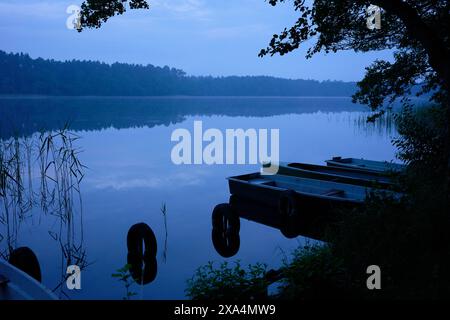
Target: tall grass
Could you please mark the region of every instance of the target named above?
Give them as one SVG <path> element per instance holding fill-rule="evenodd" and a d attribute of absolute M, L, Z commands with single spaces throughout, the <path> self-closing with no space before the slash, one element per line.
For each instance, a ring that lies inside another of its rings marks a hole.
<path fill-rule="evenodd" d="M 0 204 L 1 209 L 0 214 L 0 222 L 4 227 L 0 238 L 6 242 L 6 246 L 1 249 L 0 253 L 2 257 L 7 257 L 11 251 L 15 248 L 17 241 L 17 236 L 20 225 L 31 210 L 32 206 L 32 196 L 28 197 L 25 194 L 33 192 L 27 189 L 27 184 L 24 183 L 24 174 L 27 170 L 26 166 L 29 162 L 24 160 L 28 154 L 23 149 L 22 141 L 18 138 L 13 138 L 6 141 L 0 141 Z"/>
<path fill-rule="evenodd" d="M 67 130 L 67 128 L 55 133 L 41 133 L 39 137 L 39 152 L 38 156 L 39 162 L 41 186 L 41 209 L 57 218 L 59 226 L 56 232 L 49 230 L 54 239 L 59 242 L 62 252 L 62 265 L 70 265 L 74 264 L 83 269 L 87 266 L 86 253 L 84 247 L 82 199 L 80 188 L 81 181 L 83 180 L 85 167 L 79 159 L 79 154 L 81 150 L 75 147 L 75 142 L 81 138 L 79 136 Z M 61 269 L 63 279 L 65 276 L 65 268 Z"/>
<path fill-rule="evenodd" d="M 87 266 L 86 253 L 83 244 L 83 215 L 80 185 L 83 179 L 85 167 L 79 159 L 80 149 L 76 145 L 79 136 L 71 132 L 66 127 L 56 132 L 44 132 L 28 137 L 16 137 L 5 140 L 0 140 L 0 256 L 6 259 L 17 246 L 22 222 L 38 213 L 38 220 L 40 224 L 43 214 L 54 219 L 53 226 L 48 231 L 49 235 L 58 242 L 61 249 L 61 276 L 65 278 L 65 266 L 76 264 L 82 269 Z"/>
<path fill-rule="evenodd" d="M 397 134 L 397 130 L 396 123 L 395 119 L 396 115 L 393 111 L 389 111 L 384 113 L 375 119 L 369 122 L 370 116 L 368 117 L 367 113 L 361 113 L 360 115 L 353 119 L 353 124 L 355 129 L 359 132 L 364 132 L 368 136 L 374 135 L 385 136 L 393 136 Z"/>

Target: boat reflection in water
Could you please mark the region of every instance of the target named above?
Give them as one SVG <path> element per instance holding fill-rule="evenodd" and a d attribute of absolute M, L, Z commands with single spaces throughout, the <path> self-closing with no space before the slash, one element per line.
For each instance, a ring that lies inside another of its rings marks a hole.
<path fill-rule="evenodd" d="M 260 202 L 233 195 L 232 194 L 228 203 L 218 204 L 214 209 L 212 213 L 212 242 L 215 249 L 222 257 L 228 258 L 237 254 L 240 248 L 240 220 L 241 218 L 268 226 L 279 230 L 285 237 L 290 239 L 299 236 L 303 236 L 318 240 L 322 240 L 326 226 L 330 224 L 333 217 L 327 214 L 318 214 L 314 211 L 305 212 L 299 218 L 286 220 L 279 212 L 279 208 L 272 206 L 268 206 Z"/>
<path fill-rule="evenodd" d="M 157 252 L 157 241 L 153 231 L 146 223 L 139 223 L 132 226 L 129 230 L 127 236 L 127 246 L 128 250 L 127 259 L 127 264 L 130 265 L 130 273 L 137 284 L 144 285 L 151 283 L 155 280 L 157 273 L 157 260 L 156 256 Z"/>

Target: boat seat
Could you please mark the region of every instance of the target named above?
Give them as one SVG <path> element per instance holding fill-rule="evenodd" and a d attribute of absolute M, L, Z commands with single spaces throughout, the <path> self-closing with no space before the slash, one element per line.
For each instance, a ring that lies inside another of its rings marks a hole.
<path fill-rule="evenodd" d="M 323 193 L 322 194 L 322 195 L 327 196 L 338 196 L 343 197 L 345 195 L 345 191 L 344 190 L 336 189 L 330 189 L 332 190 L 328 190 Z"/>
<path fill-rule="evenodd" d="M 252 184 L 256 184 L 273 185 L 274 183 L 275 182 L 266 179 L 256 178 L 257 179 L 252 179 L 248 181 L 248 182 Z"/>

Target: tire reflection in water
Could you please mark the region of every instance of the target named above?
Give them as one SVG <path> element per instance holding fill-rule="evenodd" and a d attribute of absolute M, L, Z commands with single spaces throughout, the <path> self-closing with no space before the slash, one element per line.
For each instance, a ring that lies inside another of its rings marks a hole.
<path fill-rule="evenodd" d="M 240 245 L 240 237 L 239 233 L 240 229 L 240 221 L 239 217 L 229 204 L 219 204 L 214 209 L 212 215 L 212 240 L 215 250 L 223 257 L 228 258 L 234 256 L 239 251 Z"/>
<path fill-rule="evenodd" d="M 146 223 L 139 223 L 132 226 L 129 230 L 127 236 L 127 245 L 128 251 L 127 258 L 127 262 L 130 266 L 130 272 L 134 280 L 138 284 L 145 285 L 154 281 L 157 274 L 157 261 L 156 257 L 157 251 L 157 243 L 155 235 L 152 229 Z"/>
<path fill-rule="evenodd" d="M 327 211 L 323 208 L 313 207 L 304 202 L 302 206 L 294 201 L 291 193 L 283 193 L 280 199 L 278 207 L 272 207 L 250 200 L 241 198 L 234 195 L 230 197 L 229 203 L 224 203 L 216 205 L 212 213 L 212 242 L 214 247 L 218 254 L 225 258 L 230 258 L 237 254 L 240 248 L 240 218 L 242 218 L 280 230 L 281 234 L 286 238 L 291 239 L 302 236 L 317 240 L 323 240 L 324 228 L 331 220 L 329 216 L 319 213 Z"/>

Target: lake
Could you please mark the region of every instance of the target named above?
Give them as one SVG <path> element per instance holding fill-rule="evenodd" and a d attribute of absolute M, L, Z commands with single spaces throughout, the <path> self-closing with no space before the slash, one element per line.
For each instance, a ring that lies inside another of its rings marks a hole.
<path fill-rule="evenodd" d="M 82 272 L 82 290 L 68 291 L 63 283 L 56 291 L 62 298 L 79 299 L 122 299 L 125 293 L 124 285 L 110 275 L 127 263 L 127 232 L 132 225 L 143 221 L 153 229 L 158 243 L 156 279 L 141 287 L 135 285 L 136 299 L 185 299 L 186 281 L 191 278 L 197 268 L 209 262 L 240 261 L 243 265 L 259 262 L 266 263 L 271 269 L 280 266 L 282 259 L 300 245 L 309 241 L 307 237 L 286 238 L 276 229 L 241 218 L 240 247 L 236 256 L 226 259 L 216 252 L 211 240 L 211 212 L 217 204 L 229 202 L 227 176 L 259 171 L 259 165 L 175 165 L 171 160 L 171 151 L 175 143 L 171 141 L 171 134 L 177 127 L 192 130 L 194 121 L 201 120 L 204 128 L 230 129 L 243 128 L 267 129 L 278 128 L 280 135 L 280 160 L 319 164 L 336 155 L 377 160 L 395 160 L 395 149 L 390 142 L 397 132 L 389 120 L 366 124 L 367 107 L 352 104 L 350 98 L 290 97 L 240 98 L 236 97 L 110 98 L 93 97 L 89 98 L 3 97 L 0 101 L 0 138 L 4 145 L 16 135 L 21 142 L 38 140 L 40 131 L 56 132 L 66 126 L 80 138 L 72 142 L 81 152 L 77 155 L 85 167 L 84 177 L 80 184 L 81 206 L 77 196 L 73 208 L 76 219 L 71 236 L 74 243 L 82 243 L 86 267 Z M 65 263 L 61 248 L 63 239 L 56 236 L 62 222 L 52 214 L 44 214 L 37 206 L 30 210 L 18 225 L 16 246 L 28 246 L 35 252 L 40 262 L 44 284 L 52 289 L 58 286 L 65 271 L 61 268 Z M 3 239 L 0 246 L 3 253 L 6 247 L 4 218 L 0 228 Z M 38 165 L 37 157 L 31 157 L 31 167 L 36 169 Z M 36 182 L 33 187 L 35 198 L 39 198 Z M 161 209 L 165 203 L 166 209 L 165 218 Z M 38 181 L 38 177 L 32 174 L 32 180 Z M 78 219 L 82 207 L 82 219 Z"/>

